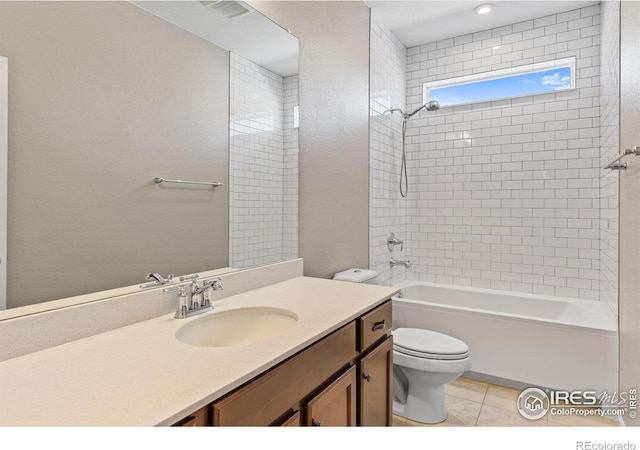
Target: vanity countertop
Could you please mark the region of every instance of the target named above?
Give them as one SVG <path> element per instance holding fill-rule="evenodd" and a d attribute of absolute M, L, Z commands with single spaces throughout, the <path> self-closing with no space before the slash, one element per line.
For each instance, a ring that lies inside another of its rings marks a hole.
<path fill-rule="evenodd" d="M 252 344 L 230 347 L 200 347 L 183 344 L 174 335 L 180 327 L 203 316 L 177 320 L 170 314 L 5 361 L 0 363 L 0 426 L 141 426 L 170 425 L 227 393 L 344 325 L 398 292 L 397 288 L 360 284 L 298 276 L 292 279 L 213 302 L 215 312 L 245 307 L 264 306 L 288 309 L 298 315 L 298 322 L 283 334 Z"/>

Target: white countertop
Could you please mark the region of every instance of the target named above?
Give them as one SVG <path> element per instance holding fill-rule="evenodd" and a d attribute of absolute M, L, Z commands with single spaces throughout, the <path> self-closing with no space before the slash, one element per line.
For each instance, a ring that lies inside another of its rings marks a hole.
<path fill-rule="evenodd" d="M 264 341 L 242 346 L 210 348 L 183 344 L 175 338 L 176 331 L 182 326 L 202 316 L 179 320 L 167 315 L 5 361 L 0 363 L 0 426 L 139 426 L 170 425 L 225 394 L 347 323 L 398 292 L 397 288 L 368 285 L 305 277 L 299 277 L 213 302 L 215 312 L 243 307 L 268 306 L 292 310 L 298 317 L 298 323 L 282 334 Z"/>

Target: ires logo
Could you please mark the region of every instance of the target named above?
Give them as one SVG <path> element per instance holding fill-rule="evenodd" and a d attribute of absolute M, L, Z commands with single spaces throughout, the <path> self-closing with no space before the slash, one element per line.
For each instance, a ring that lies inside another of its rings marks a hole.
<path fill-rule="evenodd" d="M 537 388 L 528 388 L 521 393 L 517 401 L 517 407 L 520 414 L 528 420 L 537 420 L 543 417 L 548 413 L 555 415 L 605 416 L 610 417 L 621 416 L 628 412 L 629 418 L 636 419 L 637 397 L 637 389 L 631 389 L 627 392 L 599 393 L 593 390 L 561 391 L 544 390 Z"/>
<path fill-rule="evenodd" d="M 550 403 L 555 406 L 596 406 L 600 403 L 596 391 L 574 391 L 570 392 L 566 391 L 550 391 L 548 394 Z"/>

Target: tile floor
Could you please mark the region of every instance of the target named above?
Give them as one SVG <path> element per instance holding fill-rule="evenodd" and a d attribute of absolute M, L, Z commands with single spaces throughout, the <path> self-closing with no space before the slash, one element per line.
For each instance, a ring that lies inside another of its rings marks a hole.
<path fill-rule="evenodd" d="M 428 425 L 408 420 L 398 416 L 393 417 L 393 426 L 447 426 L 482 427 L 499 426 L 503 427 L 514 426 L 566 426 L 589 427 L 597 426 L 613 427 L 617 426 L 617 422 L 609 418 L 592 416 L 588 417 L 574 415 L 564 416 L 552 416 L 548 414 L 541 419 L 534 421 L 523 418 L 516 409 L 516 402 L 521 391 L 461 377 L 444 387 L 447 396 L 448 416 L 446 420 L 440 424 Z"/>

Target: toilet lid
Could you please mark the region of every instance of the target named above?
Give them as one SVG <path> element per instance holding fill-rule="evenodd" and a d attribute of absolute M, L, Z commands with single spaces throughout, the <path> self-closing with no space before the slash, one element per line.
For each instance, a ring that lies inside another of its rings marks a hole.
<path fill-rule="evenodd" d="M 428 330 L 409 328 L 400 328 L 393 331 L 394 342 L 394 348 L 398 351 L 413 356 L 431 359 L 461 359 L 466 358 L 469 354 L 467 344 L 460 340 L 444 334 Z"/>

